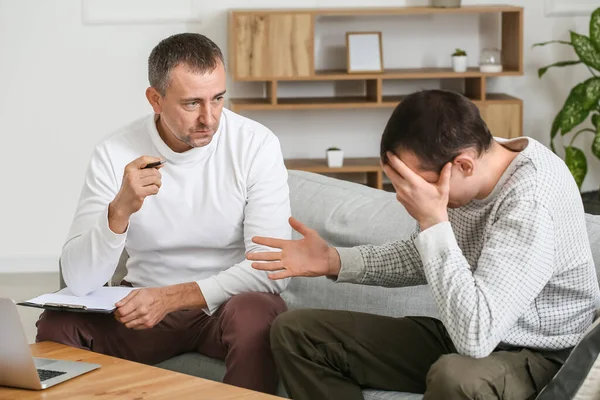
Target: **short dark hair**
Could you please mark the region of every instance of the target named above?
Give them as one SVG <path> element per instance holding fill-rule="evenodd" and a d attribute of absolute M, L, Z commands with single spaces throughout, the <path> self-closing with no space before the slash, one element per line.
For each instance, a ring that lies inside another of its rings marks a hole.
<path fill-rule="evenodd" d="M 149 56 L 148 65 L 148 76 L 150 85 L 156 89 L 163 97 L 169 84 L 169 75 L 171 70 L 179 64 L 184 64 L 194 72 L 203 74 L 214 70 L 218 65 L 219 60 L 224 65 L 223 55 L 219 47 L 211 40 L 202 34 L 196 33 L 183 33 L 173 35 L 160 41 L 154 48 Z"/>
<path fill-rule="evenodd" d="M 410 151 L 416 155 L 421 162 L 421 168 L 428 171 L 440 172 L 444 165 L 452 160 L 467 148 L 474 148 L 479 155 L 488 150 L 492 144 L 493 138 L 476 105 L 463 95 L 455 92 L 443 90 L 424 90 L 409 95 L 395 108 L 383 132 L 380 151 L 382 160 L 387 161 L 386 152 L 395 153 L 399 150 Z"/>

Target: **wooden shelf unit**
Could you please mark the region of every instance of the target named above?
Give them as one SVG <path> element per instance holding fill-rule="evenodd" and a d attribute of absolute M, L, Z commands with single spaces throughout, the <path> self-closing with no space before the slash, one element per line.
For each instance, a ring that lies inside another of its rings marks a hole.
<path fill-rule="evenodd" d="M 487 78 L 519 76 L 523 74 L 523 7 L 499 5 L 489 6 L 465 6 L 458 8 L 410 7 L 386 8 L 282 9 L 251 9 L 230 11 L 229 19 L 229 65 L 234 81 L 261 82 L 265 84 L 266 98 L 231 98 L 228 106 L 235 112 L 251 111 L 353 109 L 392 108 L 401 102 L 404 96 L 383 95 L 383 83 L 387 80 L 444 79 L 458 79 L 463 81 L 465 93 L 479 108 L 482 116 L 495 136 L 510 138 L 521 136 L 523 129 L 523 104 L 521 99 L 500 93 L 487 93 Z M 315 70 L 315 23 L 317 18 L 374 16 L 440 14 L 491 14 L 500 14 L 503 71 L 499 73 L 481 73 L 478 68 L 469 68 L 465 73 L 456 73 L 450 68 L 418 68 L 388 69 L 380 73 L 348 73 L 344 70 Z M 364 95 L 351 97 L 278 97 L 279 83 L 297 81 L 364 81 Z M 324 170 L 326 160 L 288 160 L 289 168 L 322 173 L 345 172 Z M 346 159 L 344 163 L 373 176 L 373 159 Z M 381 188 L 381 177 L 368 179 L 368 185 Z"/>
<path fill-rule="evenodd" d="M 366 185 L 383 190 L 383 171 L 381 167 L 379 158 L 346 158 L 342 167 L 336 167 L 332 168 L 328 167 L 326 159 L 291 159 L 285 160 L 286 169 L 295 170 L 299 170 L 323 174 L 353 174 L 362 173 L 366 174 Z"/>

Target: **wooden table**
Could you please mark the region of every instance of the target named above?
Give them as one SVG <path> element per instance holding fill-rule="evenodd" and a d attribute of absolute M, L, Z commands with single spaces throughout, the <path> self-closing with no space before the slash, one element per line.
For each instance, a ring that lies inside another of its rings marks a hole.
<path fill-rule="evenodd" d="M 38 391 L 0 387 L 0 399 L 5 400 L 21 399 L 25 400 L 34 399 L 109 399 L 113 400 L 136 399 L 166 399 L 170 400 L 189 399 L 267 400 L 281 398 L 179 373 L 71 347 L 51 342 L 43 342 L 30 345 L 34 357 L 50 358 L 86 362 L 100 364 L 100 368 L 44 390 Z"/>

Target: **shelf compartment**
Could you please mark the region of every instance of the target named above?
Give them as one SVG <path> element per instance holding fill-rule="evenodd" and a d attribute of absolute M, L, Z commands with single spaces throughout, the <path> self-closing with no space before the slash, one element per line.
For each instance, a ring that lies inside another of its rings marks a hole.
<path fill-rule="evenodd" d="M 523 12 L 523 7 L 506 5 L 466 5 L 458 8 L 441 8 L 426 6 L 398 7 L 381 7 L 347 8 L 329 8 L 267 9 L 236 9 L 231 12 L 237 15 L 254 14 L 260 13 L 268 15 L 273 14 L 287 14 L 292 13 L 310 14 L 318 17 L 325 16 L 329 17 L 362 16 L 412 15 L 433 14 L 473 14 L 519 12 Z"/>
<path fill-rule="evenodd" d="M 314 97 L 292 98 L 278 98 L 275 104 L 270 99 L 264 98 L 250 98 L 230 99 L 230 109 L 235 112 L 246 110 L 303 110 L 344 109 L 353 109 L 357 108 L 361 109 L 374 108 L 394 108 L 407 96 L 403 95 L 382 96 L 382 101 L 378 102 L 366 97 Z M 510 103 L 521 104 L 523 100 L 506 94 L 496 93 L 487 93 L 485 101 L 472 99 L 473 103 L 479 106 L 486 104 L 490 104 L 497 103 L 501 104 Z"/>
<path fill-rule="evenodd" d="M 512 76 L 518 76 L 523 74 L 519 70 L 506 67 L 502 72 L 494 73 L 481 73 L 478 67 L 471 67 L 465 72 L 454 72 L 452 68 L 414 68 L 388 69 L 381 73 L 347 73 L 344 69 L 316 70 L 314 74 L 304 76 L 272 77 L 267 80 L 289 81 L 324 81 L 347 80 L 390 79 L 402 79 L 411 80 L 421 79 L 474 78 L 489 77 Z M 265 77 L 258 77 L 247 76 L 243 77 L 238 77 L 238 81 L 258 81 L 262 82 L 267 81 Z"/>
<path fill-rule="evenodd" d="M 342 167 L 331 168 L 327 166 L 327 159 L 287 159 L 284 161 L 287 169 L 304 171 L 322 174 L 347 174 L 366 173 L 367 186 L 373 187 L 379 189 L 383 189 L 383 171 L 380 165 L 380 158 L 374 158 L 345 158 Z"/>
<path fill-rule="evenodd" d="M 269 99 L 261 98 L 230 99 L 230 107 L 232 111 L 237 112 L 244 110 L 301 110 L 324 109 L 339 109 L 362 108 L 381 108 L 385 106 L 367 97 L 305 97 L 301 98 L 278 98 L 276 104 L 272 104 Z"/>

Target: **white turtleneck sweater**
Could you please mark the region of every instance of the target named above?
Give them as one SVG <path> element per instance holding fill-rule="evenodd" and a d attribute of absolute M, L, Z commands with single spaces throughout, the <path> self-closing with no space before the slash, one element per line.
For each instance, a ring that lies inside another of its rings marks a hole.
<path fill-rule="evenodd" d="M 155 114 L 136 121 L 116 132 L 97 145 L 90 161 L 78 205 L 61 258 L 63 277 L 69 288 L 77 295 L 84 295 L 104 285 L 113 275 L 123 250 L 129 253 L 126 280 L 136 287 L 154 287 L 196 281 L 208 305 L 205 311 L 211 315 L 223 303 L 234 295 L 245 292 L 280 293 L 290 280 L 270 281 L 266 272 L 254 270 L 245 258 L 245 252 L 273 250 L 252 243 L 252 236 L 268 236 L 291 240 L 289 193 L 286 170 L 277 137 L 262 125 L 223 108 L 219 127 L 209 145 L 180 153 L 174 152 L 163 142 L 155 126 Z M 108 226 L 108 206 L 120 189 L 125 165 L 143 155 L 162 157 L 168 161 L 162 169 L 162 186 L 158 194 L 146 198 L 140 211 L 132 215 L 125 233 L 116 235 Z"/>

